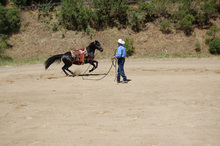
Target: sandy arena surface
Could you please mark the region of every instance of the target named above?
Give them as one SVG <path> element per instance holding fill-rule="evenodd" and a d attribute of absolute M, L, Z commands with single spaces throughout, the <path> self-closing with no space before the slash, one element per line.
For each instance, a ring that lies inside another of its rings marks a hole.
<path fill-rule="evenodd" d="M 127 84 L 118 84 L 114 82 L 115 74 L 114 67 L 111 71 L 104 79 L 99 81 L 87 80 L 83 80 L 81 76 L 89 65 L 79 66 L 73 65 L 70 69 L 78 74 L 78 76 L 72 77 L 66 77 L 61 68 L 63 63 L 53 65 L 45 72 L 43 64 L 0 67 L 0 146 L 55 146 L 116 146 L 220 146 L 220 58 L 204 58 L 202 59 L 159 59 L 155 60 L 147 59 L 127 59 L 125 65 L 126 76 L 132 80 Z M 98 69 L 89 76 L 84 76 L 85 79 L 99 79 L 109 68 L 112 62 L 100 60 Z"/>

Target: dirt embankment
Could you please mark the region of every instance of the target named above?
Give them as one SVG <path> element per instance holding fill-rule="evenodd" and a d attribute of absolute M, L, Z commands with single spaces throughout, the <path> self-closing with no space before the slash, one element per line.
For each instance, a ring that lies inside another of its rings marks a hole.
<path fill-rule="evenodd" d="M 133 57 L 162 56 L 168 54 L 171 56 L 182 56 L 197 55 L 195 48 L 195 43 L 200 43 L 201 47 L 201 56 L 209 56 L 208 47 L 205 43 L 205 39 L 207 38 L 206 31 L 208 30 L 201 30 L 196 28 L 192 36 L 187 37 L 183 32 L 176 32 L 175 30 L 170 34 L 163 34 L 160 30 L 159 24 L 157 22 L 153 23 L 147 23 L 146 27 L 142 31 L 138 33 L 133 32 L 130 28 L 119 30 L 115 28 L 110 29 L 100 32 L 96 32 L 92 39 L 87 35 L 80 32 L 70 31 L 64 32 L 64 30 L 53 32 L 49 27 L 49 25 L 37 21 L 37 12 L 24 12 L 21 14 L 22 20 L 22 25 L 20 33 L 13 35 L 10 39 L 9 44 L 13 46 L 13 47 L 7 50 L 6 54 L 12 57 L 15 61 L 28 60 L 40 58 L 40 59 L 44 59 L 52 55 L 57 54 L 64 53 L 74 48 L 78 49 L 82 47 L 88 45 L 95 40 L 99 41 L 105 50 L 103 54 L 97 53 L 97 58 L 108 58 L 112 56 L 117 46 L 116 40 L 119 38 L 125 39 L 127 37 L 134 40 L 135 54 Z M 217 20 L 212 22 L 220 27 L 220 22 L 218 18 Z"/>

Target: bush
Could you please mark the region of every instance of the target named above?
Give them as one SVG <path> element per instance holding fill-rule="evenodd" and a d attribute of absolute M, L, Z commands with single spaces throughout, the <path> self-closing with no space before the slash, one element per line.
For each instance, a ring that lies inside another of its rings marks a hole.
<path fill-rule="evenodd" d="M 192 32 L 194 28 L 193 25 L 193 21 L 194 23 L 195 19 L 193 15 L 188 14 L 188 16 L 187 14 L 181 22 L 182 24 L 182 28 L 186 34 L 186 35 L 190 35 Z"/>
<path fill-rule="evenodd" d="M 8 47 L 6 43 L 7 42 L 2 41 L 4 42 L 0 42 L 0 54 L 5 51 Z"/>
<path fill-rule="evenodd" d="M 95 9 L 94 11 L 95 21 L 97 25 L 97 27 L 95 28 L 100 29 L 105 28 L 108 26 L 113 27 L 119 24 L 123 25 L 124 26 L 127 24 L 128 20 L 128 16 L 127 11 L 128 9 L 127 0 L 93 0 L 92 3 L 93 8 Z"/>
<path fill-rule="evenodd" d="M 220 38 L 217 37 L 213 39 L 209 44 L 210 49 L 209 50 L 211 54 L 218 54 L 219 56 L 220 52 Z"/>
<path fill-rule="evenodd" d="M 113 7 L 112 11 L 113 9 L 114 16 L 119 23 L 123 25 L 126 25 L 128 21 L 128 16 L 127 11 L 128 9 L 127 0 L 118 0 L 114 1 L 112 8 Z"/>
<path fill-rule="evenodd" d="M 61 24 L 63 26 L 68 29 L 75 30 L 83 30 L 85 31 L 88 25 L 91 21 L 90 22 L 91 18 L 92 20 L 91 15 L 92 17 L 91 12 L 89 16 L 88 13 L 89 12 L 91 11 L 87 9 L 89 8 L 83 7 L 83 3 L 78 3 L 77 0 L 63 0 L 61 7 L 61 11 L 59 17 L 59 21 Z"/>
<path fill-rule="evenodd" d="M 205 43 L 208 44 L 212 41 L 211 40 L 210 38 L 206 38 Z"/>
<path fill-rule="evenodd" d="M 155 15 L 158 17 L 166 17 L 170 14 L 168 14 L 168 10 L 166 4 L 167 2 L 163 0 L 157 0 L 153 1 L 153 2 L 155 6 Z"/>
<path fill-rule="evenodd" d="M 201 47 L 200 43 L 196 43 L 195 46 L 195 50 L 197 53 L 201 52 Z"/>
<path fill-rule="evenodd" d="M 212 33 L 212 35 L 215 39 L 216 34 L 220 29 L 220 28 L 217 27 L 217 25 L 213 25 L 214 26 L 211 26 L 210 30 Z"/>
<path fill-rule="evenodd" d="M 202 8 L 204 15 L 205 15 L 209 18 L 213 16 L 214 14 L 218 13 L 218 7 L 217 0 L 205 0 L 203 6 L 202 4 Z"/>
<path fill-rule="evenodd" d="M 131 11 L 130 9 L 128 16 L 129 14 L 129 25 L 133 31 L 138 32 L 139 32 L 144 25 L 144 13 L 140 12 L 136 12 L 136 11 L 131 9 Z"/>
<path fill-rule="evenodd" d="M 135 48 L 133 46 L 133 39 L 129 39 L 128 36 L 125 40 L 126 53 L 127 57 L 132 56 L 134 54 L 135 50 Z"/>
<path fill-rule="evenodd" d="M 10 1 L 14 2 L 15 5 L 20 6 L 29 6 L 33 4 L 42 4 L 52 2 L 61 2 L 61 0 L 12 0 Z"/>
<path fill-rule="evenodd" d="M 6 6 L 6 5 L 8 1 L 9 0 L 1 0 L 0 3 L 1 4 L 4 6 Z"/>
<path fill-rule="evenodd" d="M 112 2 L 109 0 L 93 0 L 92 5 L 95 10 L 94 11 L 95 15 L 93 16 L 95 16 L 96 28 L 99 29 L 106 28 L 108 26 L 112 26 L 112 28 L 115 24 L 115 20 L 114 15 L 112 9 Z"/>
<path fill-rule="evenodd" d="M 20 27 L 20 19 L 18 15 L 19 13 L 19 11 L 15 8 L 8 9 L 3 6 L 0 3 L 0 59 L 1 59 L 5 56 L 2 56 L 2 54 L 8 47 L 8 45 L 6 41 L 7 40 L 10 38 L 7 36 L 13 33 L 18 31 Z"/>
<path fill-rule="evenodd" d="M 19 12 L 17 8 L 13 8 L 9 9 L 6 8 L 1 5 L 0 6 L 0 19 L 1 17 L 0 22 L 0 34 L 10 34 L 19 30 L 20 26 L 20 20 L 19 15 L 18 17 Z"/>
<path fill-rule="evenodd" d="M 206 31 L 207 36 L 208 35 L 212 37 L 208 40 L 209 39 L 206 39 L 206 43 L 209 44 L 211 40 L 212 40 L 216 37 L 216 33 L 220 30 L 220 28 L 217 27 L 217 25 L 213 25 L 213 27 L 212 25 L 208 31 Z"/>
<path fill-rule="evenodd" d="M 164 20 L 166 21 L 162 21 L 160 25 L 161 31 L 165 33 L 171 33 L 171 22 L 168 20 Z"/>
<path fill-rule="evenodd" d="M 138 4 L 139 10 L 143 11 L 145 14 L 145 20 L 143 21 L 148 22 L 153 20 L 154 17 L 155 19 L 156 9 L 156 8 L 154 4 L 150 3 L 143 2 L 139 2 Z"/>

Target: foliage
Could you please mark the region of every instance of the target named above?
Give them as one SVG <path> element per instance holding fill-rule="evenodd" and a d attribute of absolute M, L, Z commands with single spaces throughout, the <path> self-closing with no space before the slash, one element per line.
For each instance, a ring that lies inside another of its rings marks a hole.
<path fill-rule="evenodd" d="M 87 36 L 88 34 L 92 40 L 92 36 L 93 36 L 95 32 L 94 29 L 93 29 L 88 25 L 86 29 Z"/>
<path fill-rule="evenodd" d="M 134 46 L 133 45 L 133 39 L 131 39 L 127 37 L 125 40 L 126 53 L 127 57 L 132 56 L 134 54 L 135 50 Z"/>
<path fill-rule="evenodd" d="M 7 46 L 6 40 L 10 39 L 8 37 L 8 35 L 1 34 L 0 37 L 0 60 L 2 60 L 4 56 L 2 54 L 7 48 L 8 50 L 8 44 Z"/>
<path fill-rule="evenodd" d="M 144 25 L 144 13 L 140 12 L 136 12 L 136 11 L 131 9 L 131 11 L 130 9 L 128 16 L 129 14 L 129 26 L 131 26 L 131 29 L 136 32 L 139 32 Z"/>
<path fill-rule="evenodd" d="M 128 17 L 127 12 L 128 9 L 127 0 L 93 0 L 92 5 L 92 6 L 95 10 L 94 9 L 95 22 L 97 22 L 97 25 L 99 29 L 105 28 L 108 26 L 112 27 L 118 25 L 116 24 L 126 25 L 128 21 Z"/>
<path fill-rule="evenodd" d="M 213 37 L 215 38 L 217 32 L 220 31 L 220 28 L 217 27 L 217 25 L 212 25 L 214 26 L 211 26 L 210 30 Z"/>
<path fill-rule="evenodd" d="M 195 50 L 197 52 L 201 52 L 201 47 L 200 43 L 196 43 L 195 46 L 196 47 Z"/>
<path fill-rule="evenodd" d="M 153 20 L 156 16 L 155 17 L 156 12 L 156 8 L 154 4 L 153 3 L 139 2 L 138 5 L 138 9 L 143 12 L 145 13 L 145 20 L 143 21 L 148 22 L 149 22 Z"/>
<path fill-rule="evenodd" d="M 190 35 L 194 28 L 193 25 L 193 23 L 195 20 L 194 16 L 190 14 L 188 14 L 188 16 L 187 14 L 181 22 L 182 28 L 186 34 L 186 35 Z"/>
<path fill-rule="evenodd" d="M 207 35 L 212 36 L 206 39 L 206 42 L 205 42 L 206 44 L 210 44 L 211 42 L 213 42 L 214 39 L 216 38 L 216 34 L 220 30 L 220 28 L 217 27 L 217 25 L 214 25 L 210 27 L 210 29 L 208 31 L 206 31 L 206 33 Z M 213 49 L 212 49 L 213 50 Z M 213 52 L 213 51 L 212 52 Z"/>
<path fill-rule="evenodd" d="M 155 8 L 155 16 L 158 17 L 168 17 L 169 16 L 167 4 L 168 4 L 166 0 L 153 0 L 152 3 L 154 4 Z"/>
<path fill-rule="evenodd" d="M 8 9 L 3 6 L 0 3 L 0 58 L 3 58 L 2 54 L 8 47 L 8 45 L 6 41 L 7 40 L 10 38 L 8 36 L 13 33 L 18 31 L 20 26 L 20 19 L 18 15 L 19 13 L 18 9 L 14 8 Z"/>
<path fill-rule="evenodd" d="M 86 30 L 87 27 L 91 21 L 90 22 L 92 15 L 92 11 L 85 7 L 84 8 L 82 3 L 78 3 L 77 0 L 63 0 L 61 8 L 61 11 L 59 17 L 59 21 L 61 24 L 63 26 L 68 29 L 75 30 Z"/>
<path fill-rule="evenodd" d="M 205 43 L 205 44 L 209 44 L 211 41 L 211 39 L 210 38 L 206 38 Z"/>
<path fill-rule="evenodd" d="M 171 22 L 168 20 L 164 20 L 166 21 L 162 21 L 160 25 L 161 31 L 165 33 L 171 33 Z"/>
<path fill-rule="evenodd" d="M 15 5 L 20 6 L 31 6 L 33 4 L 42 4 L 46 2 L 46 3 L 49 2 L 61 2 L 61 0 L 12 0 L 10 1 L 14 2 Z"/>
<path fill-rule="evenodd" d="M 106 28 L 109 24 L 109 26 L 113 26 L 115 24 L 114 17 L 114 16 L 112 12 L 113 3 L 109 0 L 93 0 L 92 4 L 93 8 L 95 8 L 94 12 L 95 14 L 95 20 L 97 27 L 95 28 L 99 29 Z"/>
<path fill-rule="evenodd" d="M 127 11 L 128 9 L 127 0 L 115 0 L 113 4 L 114 4 L 113 7 L 114 18 L 116 18 L 116 19 L 120 24 L 125 25 L 127 24 L 128 20 L 128 16 Z"/>
<path fill-rule="evenodd" d="M 8 2 L 8 0 L 1 0 L 0 3 L 1 5 L 6 6 L 6 5 Z"/>
<path fill-rule="evenodd" d="M 209 50 L 211 54 L 218 54 L 219 56 L 220 52 L 220 38 L 218 37 L 217 37 L 213 39 L 209 44 L 210 49 Z"/>
<path fill-rule="evenodd" d="M 0 34 L 10 34 L 10 33 L 18 31 L 18 30 L 20 26 L 20 20 L 19 15 L 18 17 L 19 12 L 17 8 L 14 8 L 8 9 L 1 5 L 0 6 Z"/>

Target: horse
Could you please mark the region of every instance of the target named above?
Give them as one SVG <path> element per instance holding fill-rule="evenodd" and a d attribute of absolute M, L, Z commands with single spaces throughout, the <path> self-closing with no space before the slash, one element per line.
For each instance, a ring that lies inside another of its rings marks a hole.
<path fill-rule="evenodd" d="M 58 60 L 61 61 L 61 59 L 64 63 L 64 67 L 63 65 L 62 69 L 66 75 L 67 76 L 74 76 L 74 73 L 68 68 L 72 66 L 72 64 L 79 65 L 80 65 L 78 59 L 72 55 L 71 51 L 69 51 L 64 54 L 60 54 L 52 56 L 45 61 L 45 70 L 47 70 L 51 64 Z M 91 43 L 86 47 L 87 55 L 86 57 L 85 55 L 84 63 L 86 64 L 88 63 L 92 65 L 94 67 L 88 72 L 91 72 L 95 70 L 98 66 L 98 61 L 94 60 L 94 54 L 96 49 L 100 51 L 101 52 L 103 52 L 103 49 L 99 42 L 100 41 L 95 40 L 95 41 Z M 72 74 L 70 75 L 68 74 L 67 71 L 70 73 Z"/>

